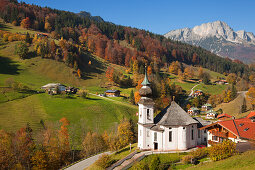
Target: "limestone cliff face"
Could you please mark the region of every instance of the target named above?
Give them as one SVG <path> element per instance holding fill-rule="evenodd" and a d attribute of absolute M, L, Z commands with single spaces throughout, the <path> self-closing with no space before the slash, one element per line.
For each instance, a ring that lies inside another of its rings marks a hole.
<path fill-rule="evenodd" d="M 165 34 L 164 36 L 171 39 L 186 42 L 193 45 L 200 46 L 218 55 L 235 59 L 238 59 L 246 63 L 255 61 L 255 37 L 253 33 L 242 30 L 238 31 L 234 31 L 231 27 L 224 22 L 220 21 L 214 21 L 216 22 L 205 23 L 201 25 L 197 26 L 193 28 L 185 28 L 171 31 Z"/>

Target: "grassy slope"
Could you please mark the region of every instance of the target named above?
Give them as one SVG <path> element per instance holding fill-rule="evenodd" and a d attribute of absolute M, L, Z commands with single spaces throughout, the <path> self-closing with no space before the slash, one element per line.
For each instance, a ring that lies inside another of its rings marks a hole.
<path fill-rule="evenodd" d="M 254 169 L 255 165 L 255 158 L 254 160 L 255 155 L 255 151 L 248 151 L 242 154 L 238 155 L 237 155 L 221 161 L 204 163 L 200 165 L 194 166 L 187 169 L 197 169 L 210 170 L 227 169 L 241 169 L 243 170 Z"/>
<path fill-rule="evenodd" d="M 207 93 L 214 94 L 218 94 L 222 93 L 222 91 L 226 89 L 227 86 L 225 85 L 218 85 L 220 84 L 212 85 L 206 85 L 202 83 L 201 84 L 197 86 L 194 90 L 199 89 Z M 177 85 L 181 86 L 184 90 L 186 90 L 188 94 L 191 92 L 191 88 L 197 84 L 199 84 L 198 83 L 190 81 L 180 81 L 178 78 L 178 76 L 171 74 L 170 76 L 171 82 L 176 84 Z M 213 81 L 217 80 L 217 77 L 225 77 L 225 76 L 219 73 L 215 72 L 209 70 L 204 68 L 204 72 L 208 72 L 211 76 L 211 81 Z M 196 76 L 198 76 L 198 67 L 193 67 L 195 77 Z"/>
<path fill-rule="evenodd" d="M 83 99 L 76 97 L 73 99 L 59 98 L 56 96 L 50 96 L 46 94 L 35 94 L 27 97 L 17 92 L 9 92 L 5 94 L 17 99 L 12 101 L 7 102 L 6 98 L 1 92 L 0 99 L 0 107 L 0 129 L 6 129 L 10 131 L 16 130 L 24 126 L 25 126 L 28 121 L 34 129 L 38 129 L 42 126 L 39 123 L 41 119 L 51 122 L 55 122 L 64 116 L 68 118 L 73 125 L 82 126 L 84 130 L 97 130 L 100 132 L 111 129 L 111 127 L 115 127 L 118 122 L 125 117 L 129 118 L 136 119 L 135 114 L 137 111 L 137 107 L 125 103 L 115 102 L 94 96 L 90 96 L 90 99 Z M 17 42 L 5 43 L 0 40 L 0 91 L 5 88 L 5 81 L 7 78 L 11 78 L 28 86 L 32 89 L 39 90 L 42 85 L 52 82 L 58 82 L 82 88 L 93 89 L 92 92 L 99 90 L 98 86 L 102 79 L 103 75 L 101 75 L 105 68 L 102 62 L 93 56 L 89 56 L 92 61 L 93 65 L 91 68 L 87 68 L 86 77 L 84 80 L 79 79 L 73 74 L 73 70 L 65 65 L 64 63 L 48 59 L 42 59 L 38 57 L 26 60 L 20 60 L 14 53 L 14 47 Z M 8 25 L 9 31 L 16 32 L 26 31 L 21 28 Z M 26 98 L 19 99 L 20 96 Z"/>
<path fill-rule="evenodd" d="M 242 113 L 240 115 L 240 110 L 243 103 L 244 96 L 242 95 L 238 95 L 234 100 L 228 103 L 223 103 L 219 105 L 214 109 L 217 110 L 221 108 L 223 111 L 223 113 L 226 113 L 236 117 L 236 118 L 240 118 L 245 116 L 249 113 L 251 108 L 251 103 L 250 105 L 249 99 L 248 101 L 246 97 L 247 110 L 249 110 L 248 112 Z"/>

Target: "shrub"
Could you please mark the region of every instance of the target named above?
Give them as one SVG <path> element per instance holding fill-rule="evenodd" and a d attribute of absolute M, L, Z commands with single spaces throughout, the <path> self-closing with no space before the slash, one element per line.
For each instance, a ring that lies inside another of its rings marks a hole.
<path fill-rule="evenodd" d="M 98 166 L 105 169 L 105 168 L 109 167 L 112 163 L 113 161 L 109 155 L 108 154 L 104 154 L 100 156 L 99 159 L 95 162 L 97 166 Z"/>
<path fill-rule="evenodd" d="M 142 162 L 137 162 L 133 165 L 135 166 L 132 166 L 132 170 L 149 170 L 148 164 L 146 162 L 140 161 Z"/>
<path fill-rule="evenodd" d="M 154 156 L 149 165 L 149 169 L 151 170 L 155 170 L 158 169 L 159 163 L 160 165 L 160 160 L 158 156 Z"/>
<path fill-rule="evenodd" d="M 88 93 L 89 94 L 87 90 L 80 90 L 78 93 L 79 96 L 85 99 L 89 98 L 88 97 Z"/>
<path fill-rule="evenodd" d="M 186 156 L 182 157 L 181 161 L 184 165 L 185 164 L 191 163 L 191 160 L 195 158 L 191 155 L 184 155 Z"/>
<path fill-rule="evenodd" d="M 209 157 L 214 161 L 216 161 L 224 159 L 229 157 L 235 154 L 236 152 L 236 144 L 233 142 L 229 140 L 225 141 L 221 142 L 223 143 L 217 144 L 216 144 L 210 147 L 208 153 L 209 151 Z"/>
<path fill-rule="evenodd" d="M 199 148 L 195 150 L 189 153 L 191 154 L 188 155 L 192 155 L 195 159 L 200 159 L 206 157 L 208 154 L 208 149 L 206 148 Z"/>

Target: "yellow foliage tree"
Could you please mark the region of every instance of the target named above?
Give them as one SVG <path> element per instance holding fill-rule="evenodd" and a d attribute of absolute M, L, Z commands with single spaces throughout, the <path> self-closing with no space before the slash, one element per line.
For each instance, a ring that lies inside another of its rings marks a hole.
<path fill-rule="evenodd" d="M 32 165 L 33 163 L 33 168 L 38 169 L 46 169 L 47 167 L 47 163 L 48 165 L 46 155 L 42 150 L 39 150 L 35 152 L 31 159 Z"/>
<path fill-rule="evenodd" d="M 177 61 L 175 61 L 171 63 L 169 67 L 169 72 L 173 74 L 178 75 L 178 72 L 181 68 L 181 66 L 179 62 Z"/>
<path fill-rule="evenodd" d="M 246 94 L 252 105 L 252 110 L 254 110 L 255 106 L 255 87 L 251 87 Z"/>
<path fill-rule="evenodd" d="M 123 147 L 133 142 L 134 134 L 132 130 L 132 127 L 129 121 L 125 120 L 119 124 L 118 128 L 118 132 L 119 142 L 121 146 L 122 147 Z"/>

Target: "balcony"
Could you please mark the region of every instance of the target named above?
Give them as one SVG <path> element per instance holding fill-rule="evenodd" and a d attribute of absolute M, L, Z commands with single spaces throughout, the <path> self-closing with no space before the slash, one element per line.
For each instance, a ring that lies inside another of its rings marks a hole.
<path fill-rule="evenodd" d="M 212 135 L 224 138 L 228 138 L 227 132 L 224 132 L 212 131 Z"/>

